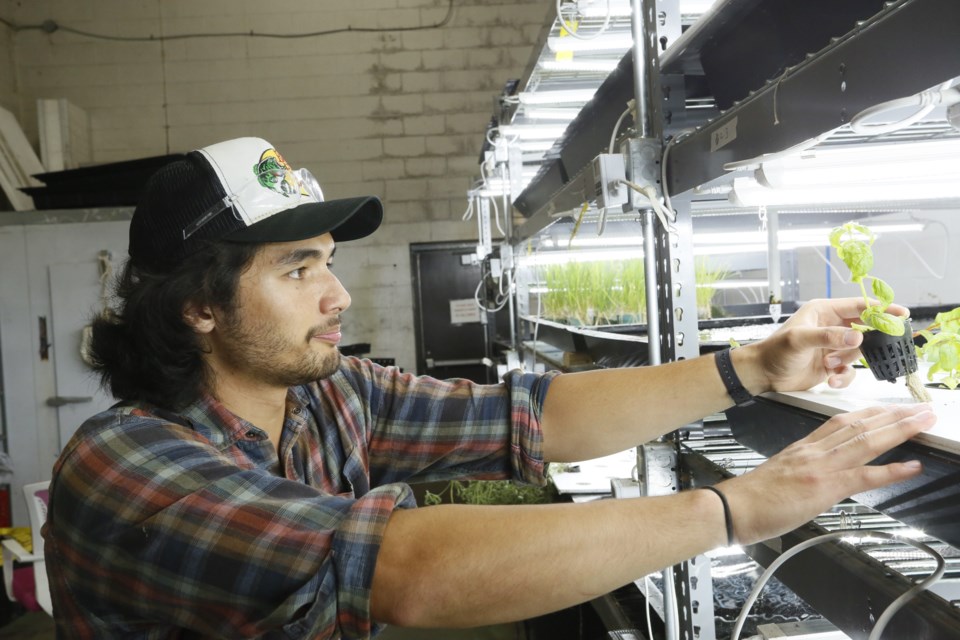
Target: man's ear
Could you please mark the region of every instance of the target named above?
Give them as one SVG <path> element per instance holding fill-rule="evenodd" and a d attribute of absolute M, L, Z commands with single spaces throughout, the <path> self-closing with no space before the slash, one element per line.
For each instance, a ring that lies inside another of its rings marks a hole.
<path fill-rule="evenodd" d="M 200 334 L 208 334 L 213 331 L 216 325 L 215 317 L 210 307 L 195 303 L 189 302 L 184 307 L 183 314 L 183 318 L 186 324 L 194 329 L 194 331 Z"/>

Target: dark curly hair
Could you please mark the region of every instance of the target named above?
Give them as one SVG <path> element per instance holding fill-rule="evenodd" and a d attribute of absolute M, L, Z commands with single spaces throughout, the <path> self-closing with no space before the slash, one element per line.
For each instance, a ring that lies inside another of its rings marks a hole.
<path fill-rule="evenodd" d="M 204 348 L 196 333 L 183 319 L 184 306 L 189 302 L 219 308 L 230 314 L 234 311 L 239 278 L 262 245 L 222 242 L 216 242 L 187 257 L 171 271 L 162 273 L 140 268 L 128 261 L 117 280 L 115 293 L 120 307 L 114 312 L 98 316 L 92 323 L 91 358 L 103 384 L 116 398 L 127 401 L 144 401 L 169 410 L 179 410 L 199 398 L 205 382 Z"/>

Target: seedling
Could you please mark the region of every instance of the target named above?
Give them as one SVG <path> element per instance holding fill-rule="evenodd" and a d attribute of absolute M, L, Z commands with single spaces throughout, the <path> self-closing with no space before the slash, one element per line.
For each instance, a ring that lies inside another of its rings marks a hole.
<path fill-rule="evenodd" d="M 886 312 L 894 298 L 894 291 L 883 279 L 867 275 L 874 265 L 873 253 L 871 248 L 877 236 L 868 228 L 853 222 L 849 222 L 834 229 L 830 235 L 830 244 L 836 251 L 838 256 L 847 266 L 851 273 L 851 281 L 857 283 L 860 287 L 866 306 L 860 317 L 864 324 L 853 323 L 851 327 L 862 332 L 874 329 L 895 336 L 903 336 L 905 329 L 903 318 Z M 871 290 L 878 303 L 871 303 L 864 281 L 868 277 L 871 282 Z"/>
<path fill-rule="evenodd" d="M 446 502 L 453 503 L 481 505 L 538 504 L 551 502 L 550 491 L 548 487 L 518 484 L 507 480 L 475 481 L 464 482 L 453 480 L 436 493 L 426 490 L 423 502 L 425 506 L 432 506 L 442 504 Z"/>
<path fill-rule="evenodd" d="M 696 295 L 698 314 L 699 319 L 709 319 L 713 318 L 712 307 L 712 301 L 717 291 L 716 284 L 724 279 L 730 274 L 724 266 L 716 269 L 711 269 L 707 259 L 700 258 L 695 261 L 695 269 Z"/>
<path fill-rule="evenodd" d="M 912 334 L 906 331 L 908 321 L 887 311 L 894 298 L 893 288 L 882 279 L 868 275 L 874 264 L 872 247 L 877 237 L 868 227 L 854 222 L 849 222 L 831 231 L 829 238 L 830 244 L 850 270 L 852 282 L 858 283 L 866 307 L 860 315 L 863 324 L 851 323 L 851 328 L 864 332 L 864 339 L 860 349 L 876 379 L 893 382 L 899 377 L 905 377 L 907 387 L 914 399 L 921 402 L 931 401 L 917 374 L 916 351 Z M 866 278 L 870 280 L 871 290 L 877 302 L 873 302 L 868 295 L 865 283 Z"/>
<path fill-rule="evenodd" d="M 546 290 L 542 295 L 543 314 L 547 317 L 577 325 L 610 324 L 617 322 L 640 322 L 645 311 L 644 265 L 640 260 L 600 262 L 572 262 L 545 267 L 542 273 Z"/>
<path fill-rule="evenodd" d="M 956 389 L 960 384 L 960 306 L 950 311 L 938 313 L 933 324 L 917 333 L 926 339 L 926 343 L 918 349 L 918 353 L 926 360 L 932 364 L 927 375 L 928 380 L 936 382 L 950 389 Z M 937 379 L 938 374 L 944 374 Z M 933 332 L 938 329 L 937 333 Z"/>

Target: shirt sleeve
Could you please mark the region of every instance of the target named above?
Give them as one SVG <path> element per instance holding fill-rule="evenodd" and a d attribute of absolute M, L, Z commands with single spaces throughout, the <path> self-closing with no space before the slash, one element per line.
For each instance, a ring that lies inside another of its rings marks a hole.
<path fill-rule="evenodd" d="M 409 487 L 399 484 L 381 485 L 361 497 L 325 495 L 302 483 L 276 477 L 255 468 L 244 468 L 226 451 L 220 451 L 187 427 L 150 420 L 127 422 L 82 439 L 60 459 L 52 487 L 46 546 L 59 618 L 82 608 L 86 632 L 62 637 L 145 637 L 143 623 L 151 620 L 151 638 L 160 629 L 190 629 L 200 636 L 214 638 L 365 638 L 371 635 L 369 600 L 375 558 L 386 523 L 395 508 L 415 506 Z"/>
<path fill-rule="evenodd" d="M 382 367 L 367 360 L 345 357 L 341 382 L 358 395 L 369 426 L 368 445 L 372 485 L 395 482 L 420 482 L 461 478 L 484 479 L 511 479 L 540 486 L 546 483 L 542 447 L 541 414 L 549 383 L 558 373 L 534 374 L 515 370 L 506 374 L 501 384 L 483 385 L 464 379 L 442 380 L 402 373 L 396 367 Z"/>

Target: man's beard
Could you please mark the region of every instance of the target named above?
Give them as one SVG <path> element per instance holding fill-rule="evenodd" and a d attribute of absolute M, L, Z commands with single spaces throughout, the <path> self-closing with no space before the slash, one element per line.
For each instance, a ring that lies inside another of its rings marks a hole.
<path fill-rule="evenodd" d="M 289 387 L 310 383 L 333 375 L 339 368 L 341 354 L 334 344 L 326 353 L 317 352 L 312 344 L 313 336 L 320 335 L 329 330 L 318 326 L 311 328 L 301 346 L 302 357 L 289 356 L 290 352 L 298 352 L 290 340 L 279 334 L 274 327 L 254 320 L 242 323 L 235 317 L 231 317 L 226 325 L 222 327 L 223 334 L 236 348 L 223 355 L 224 359 L 231 367 L 254 376 L 261 382 L 270 386 Z M 332 326 L 340 326 L 338 322 Z"/>

